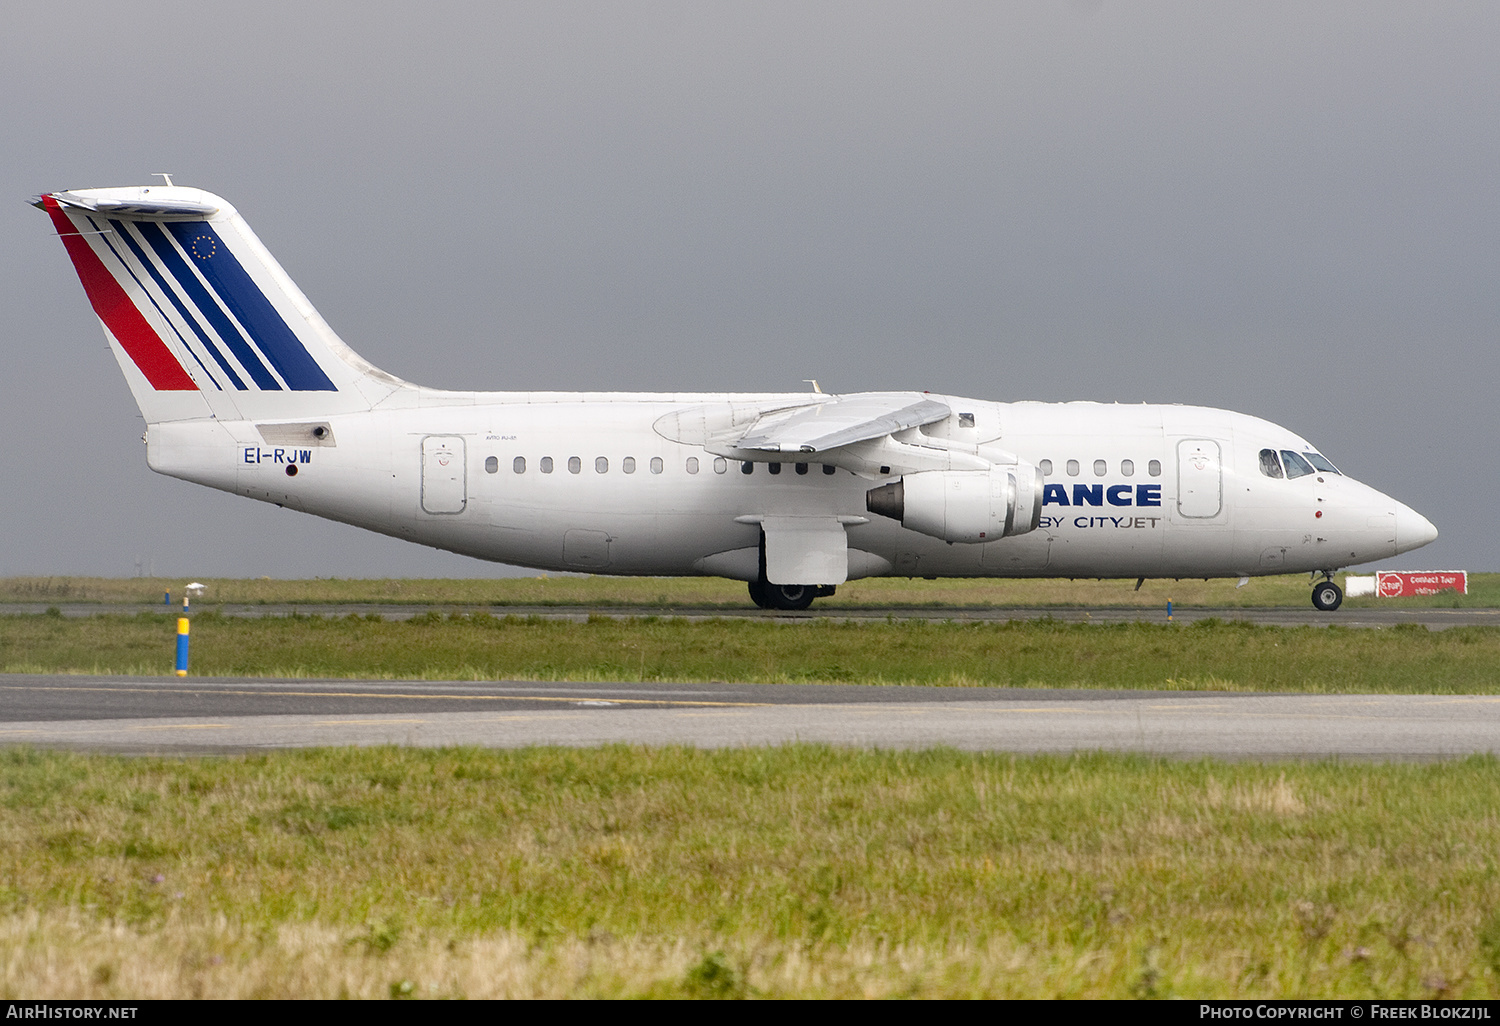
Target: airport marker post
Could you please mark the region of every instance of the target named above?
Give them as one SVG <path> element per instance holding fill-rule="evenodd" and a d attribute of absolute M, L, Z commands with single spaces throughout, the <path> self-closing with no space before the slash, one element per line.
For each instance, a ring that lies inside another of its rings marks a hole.
<path fill-rule="evenodd" d="M 188 616 L 191 610 L 191 599 L 196 595 L 201 597 L 206 587 L 203 583 L 196 582 L 185 585 L 183 595 L 182 616 L 178 620 L 178 628 L 175 672 L 178 677 L 186 677 L 188 670 L 189 646 L 189 621 Z M 169 592 L 166 598 L 170 598 Z"/>
<path fill-rule="evenodd" d="M 180 677 L 186 677 L 188 670 L 190 620 L 186 617 L 180 617 L 177 622 L 177 638 L 175 674 Z"/>

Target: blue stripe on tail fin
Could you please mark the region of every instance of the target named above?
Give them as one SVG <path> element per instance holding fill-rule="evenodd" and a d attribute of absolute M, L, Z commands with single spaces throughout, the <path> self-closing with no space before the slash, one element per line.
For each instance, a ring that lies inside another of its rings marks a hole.
<path fill-rule="evenodd" d="M 292 391 L 336 391 L 335 386 L 211 226 L 204 222 L 168 222 L 164 226 L 176 239 L 220 297 Z"/>
<path fill-rule="evenodd" d="M 116 236 L 125 242 L 138 261 L 151 276 L 160 290 L 172 304 L 237 390 L 243 391 L 247 387 L 223 353 L 187 308 L 175 291 L 170 288 L 160 272 L 120 220 L 109 220 L 109 225 L 114 229 Z"/>
<path fill-rule="evenodd" d="M 280 391 L 281 387 L 268 369 L 183 260 L 164 233 L 159 223 L 148 221 L 137 221 L 136 226 L 172 275 L 227 345 L 260 389 L 268 391 Z"/>

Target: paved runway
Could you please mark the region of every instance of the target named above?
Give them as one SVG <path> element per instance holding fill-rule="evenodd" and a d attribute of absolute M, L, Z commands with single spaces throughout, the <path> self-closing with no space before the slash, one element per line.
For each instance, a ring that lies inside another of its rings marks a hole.
<path fill-rule="evenodd" d="M 722 607 L 646 606 L 614 607 L 588 606 L 465 606 L 352 604 L 203 604 L 198 611 L 213 609 L 234 618 L 301 615 L 332 617 L 377 615 L 389 620 L 403 620 L 435 610 L 439 612 L 482 612 L 497 616 L 537 617 L 580 622 L 596 616 L 623 618 L 655 616 L 700 620 L 714 618 L 744 618 L 791 623 L 822 619 L 848 621 L 923 620 L 927 621 L 996 622 L 1050 618 L 1071 622 L 1166 622 L 1165 608 L 1106 606 L 1068 607 L 950 607 L 844 607 L 818 604 L 803 612 L 767 612 L 747 605 Z M 1331 626 L 1379 628 L 1418 623 L 1434 630 L 1471 625 L 1500 626 L 1500 609 L 1345 608 L 1333 613 L 1319 612 L 1308 605 L 1304 607 L 1176 607 L 1173 620 L 1187 625 L 1210 617 L 1278 626 Z M 138 605 L 86 603 L 16 603 L 0 606 L 0 613 L 38 614 L 55 607 L 64 617 L 75 618 L 104 614 L 133 615 L 140 612 L 174 613 L 180 608 L 156 604 Z"/>
<path fill-rule="evenodd" d="M 522 746 L 530 745 L 673 744 L 718 747 L 813 741 L 868 747 L 915 748 L 945 745 L 963 749 L 1022 753 L 1100 750 L 1230 758 L 1434 759 L 1500 751 L 1500 696 L 1322 696 L 1171 692 L 1035 690 L 805 685 L 317 681 L 0 675 L 0 743 L 139 753 L 220 753 L 321 745 Z"/>

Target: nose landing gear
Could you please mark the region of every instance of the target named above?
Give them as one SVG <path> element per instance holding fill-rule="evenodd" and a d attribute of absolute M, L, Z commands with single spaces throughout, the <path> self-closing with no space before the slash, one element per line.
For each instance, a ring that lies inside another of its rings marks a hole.
<path fill-rule="evenodd" d="M 1343 599 L 1343 594 L 1340 588 L 1335 584 L 1330 575 L 1327 579 L 1316 584 L 1312 592 L 1312 604 L 1320 611 L 1333 611 L 1338 609 Z"/>

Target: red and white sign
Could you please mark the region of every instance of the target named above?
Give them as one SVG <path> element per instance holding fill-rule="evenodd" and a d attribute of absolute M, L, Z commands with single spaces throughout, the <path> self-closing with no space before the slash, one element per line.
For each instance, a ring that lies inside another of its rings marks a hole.
<path fill-rule="evenodd" d="M 1399 597 L 1431 595 L 1450 590 L 1460 594 L 1467 594 L 1467 573 L 1460 571 L 1430 571 L 1426 572 L 1378 572 L 1377 577 L 1377 594 L 1381 597 Z"/>

